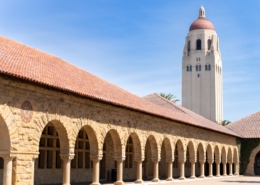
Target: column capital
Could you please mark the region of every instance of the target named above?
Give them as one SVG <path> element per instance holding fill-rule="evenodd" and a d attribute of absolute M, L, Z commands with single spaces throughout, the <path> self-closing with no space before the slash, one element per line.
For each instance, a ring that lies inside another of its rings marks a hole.
<path fill-rule="evenodd" d="M 102 160 L 102 157 L 104 156 L 91 155 L 90 154 L 90 159 L 93 161 L 98 161 Z"/>
<path fill-rule="evenodd" d="M 187 162 L 186 161 L 186 157 L 184 158 L 180 158 L 179 157 L 178 162 L 183 163 Z"/>
<path fill-rule="evenodd" d="M 76 155 L 72 154 L 60 154 L 61 161 L 62 159 L 64 161 L 69 160 L 69 161 L 75 158 L 73 157 Z"/>
<path fill-rule="evenodd" d="M 189 159 L 189 162 L 193 164 L 194 163 L 196 163 L 196 159 Z"/>
<path fill-rule="evenodd" d="M 234 162 L 232 161 L 227 161 L 227 163 L 232 164 Z"/>
<path fill-rule="evenodd" d="M 213 159 L 209 159 L 206 161 L 210 164 L 214 163 L 214 160 Z"/>
<path fill-rule="evenodd" d="M 16 156 L 13 154 L 1 154 L 0 157 L 1 157 L 5 160 L 13 160 Z"/>
<path fill-rule="evenodd" d="M 143 162 L 144 160 L 144 158 L 135 158 L 135 161 L 138 162 Z"/>
<path fill-rule="evenodd" d="M 154 162 L 160 162 L 161 159 L 159 158 L 152 158 L 150 159 Z"/>
<path fill-rule="evenodd" d="M 123 162 L 125 160 L 125 156 L 123 157 L 114 157 L 114 161 L 115 160 L 118 162 Z"/>

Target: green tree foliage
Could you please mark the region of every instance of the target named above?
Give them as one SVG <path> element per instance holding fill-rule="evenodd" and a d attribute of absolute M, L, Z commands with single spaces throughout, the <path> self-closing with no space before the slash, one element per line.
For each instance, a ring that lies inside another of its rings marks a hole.
<path fill-rule="evenodd" d="M 231 122 L 227 120 L 224 120 L 221 122 L 222 126 L 225 126 L 231 123 Z"/>
<path fill-rule="evenodd" d="M 170 94 L 160 93 L 159 95 L 164 98 L 174 103 L 176 103 L 176 102 L 180 100 L 175 98 L 177 97 L 172 94 Z"/>

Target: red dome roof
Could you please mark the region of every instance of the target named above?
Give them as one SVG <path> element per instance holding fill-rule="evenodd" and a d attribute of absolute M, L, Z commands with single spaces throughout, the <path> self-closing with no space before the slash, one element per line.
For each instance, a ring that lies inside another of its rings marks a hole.
<path fill-rule="evenodd" d="M 189 31 L 200 29 L 206 29 L 215 30 L 214 25 L 207 19 L 203 17 L 200 17 L 192 23 L 190 27 Z"/>

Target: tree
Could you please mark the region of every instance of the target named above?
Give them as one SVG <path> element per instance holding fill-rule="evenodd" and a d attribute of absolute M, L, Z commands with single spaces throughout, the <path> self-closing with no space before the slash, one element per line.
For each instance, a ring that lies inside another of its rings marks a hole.
<path fill-rule="evenodd" d="M 170 94 L 160 93 L 159 95 L 164 98 L 174 103 L 176 103 L 176 102 L 180 100 L 175 98 L 177 97 L 172 94 Z"/>
<path fill-rule="evenodd" d="M 227 120 L 223 120 L 221 123 L 222 126 L 225 126 L 231 123 L 231 122 Z"/>

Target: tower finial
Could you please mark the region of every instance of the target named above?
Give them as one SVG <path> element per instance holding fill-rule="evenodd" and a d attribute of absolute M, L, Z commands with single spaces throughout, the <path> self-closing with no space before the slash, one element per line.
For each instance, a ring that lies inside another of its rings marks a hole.
<path fill-rule="evenodd" d="M 199 10 L 199 18 L 203 17 L 203 18 L 207 17 L 205 15 L 205 10 L 203 6 L 202 4 Z"/>

